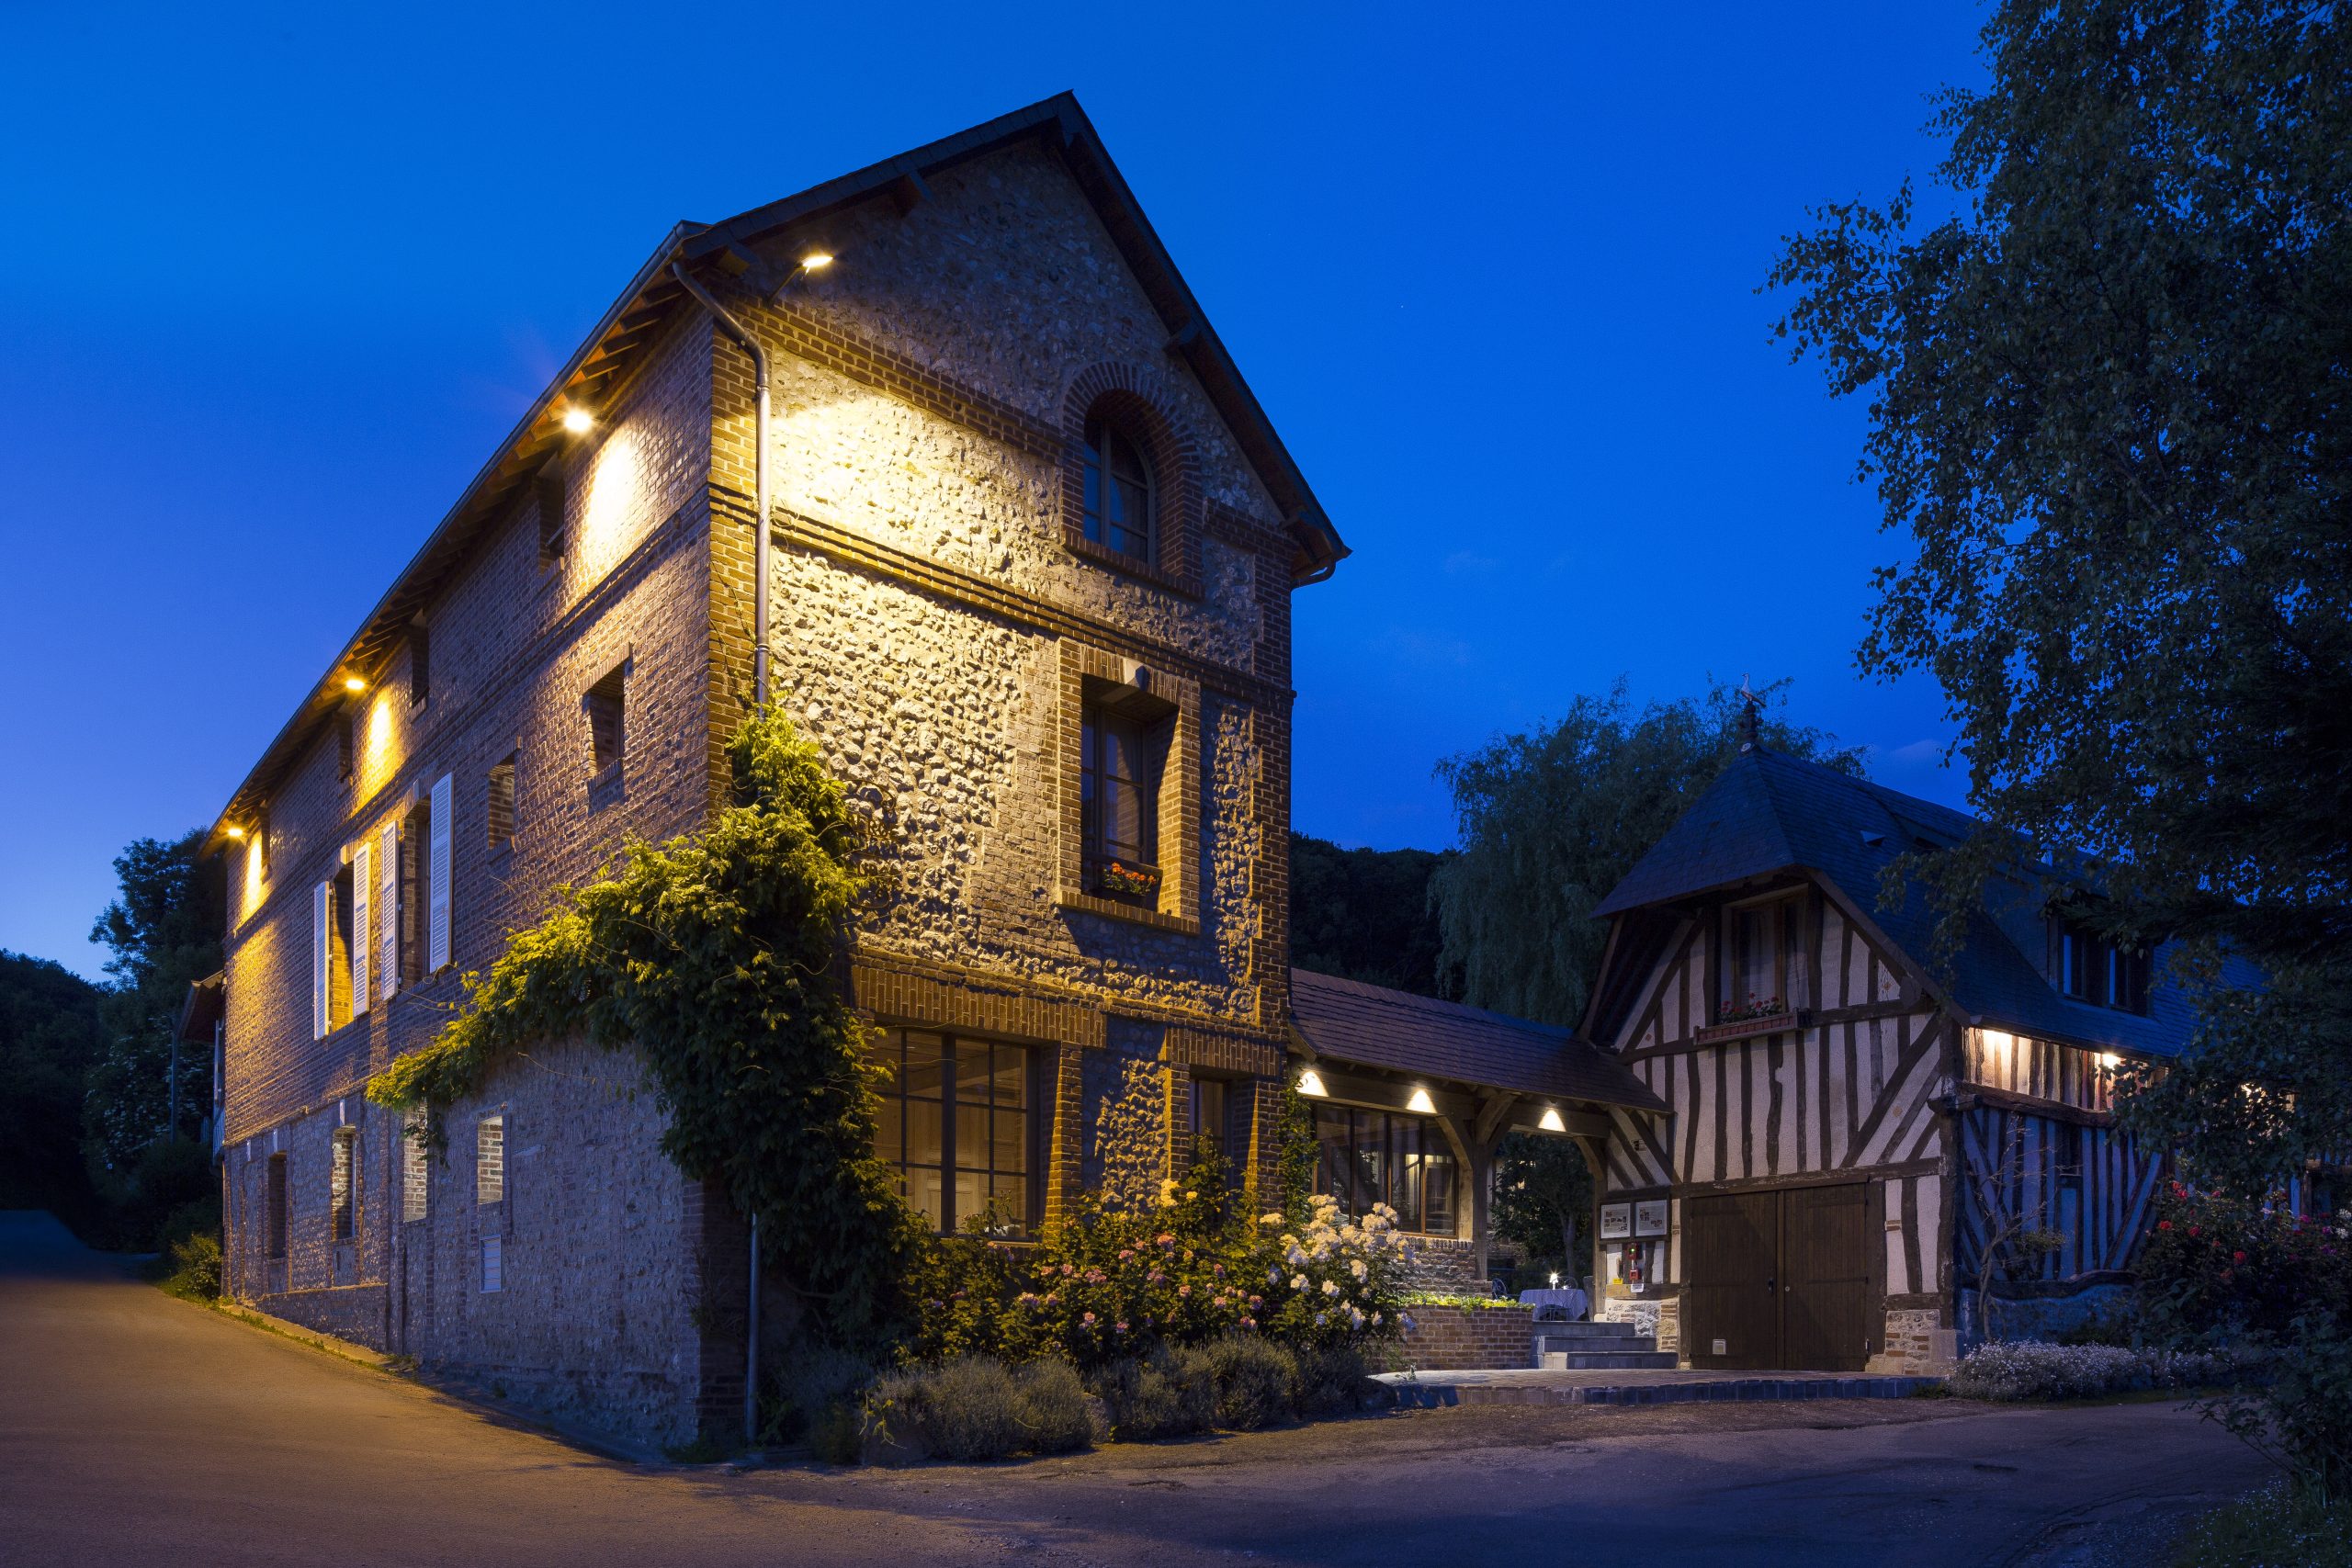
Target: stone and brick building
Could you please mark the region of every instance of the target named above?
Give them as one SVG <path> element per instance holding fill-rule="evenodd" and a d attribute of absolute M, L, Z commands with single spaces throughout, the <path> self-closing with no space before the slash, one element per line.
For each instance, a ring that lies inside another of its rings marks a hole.
<path fill-rule="evenodd" d="M 468 1101 L 440 1108 L 444 1146 L 429 1150 L 363 1095 L 367 1077 L 433 1035 L 510 935 L 628 844 L 693 830 L 729 787 L 724 748 L 752 698 L 755 540 L 753 363 L 686 282 L 753 333 L 772 365 L 772 689 L 887 843 L 894 894 L 856 932 L 844 976 L 893 1075 L 881 1133 L 908 1201 L 945 1227 L 990 1202 L 1028 1232 L 1055 1224 L 1079 1190 L 1149 1193 L 1198 1134 L 1216 1137 L 1250 1181 L 1269 1170 L 1273 1099 L 1295 1035 L 1287 940 L 1292 592 L 1328 575 L 1347 552 L 1074 101 L 1065 96 L 728 220 L 673 229 L 390 586 L 222 811 L 212 840 L 232 861 L 220 1115 L 230 1292 L 274 1313 L 479 1378 L 514 1397 L 662 1443 L 733 1422 L 741 1396 L 748 1280 L 742 1221 L 659 1153 L 662 1118 L 635 1057 L 558 1039 L 503 1066 Z M 1408 1152 L 1393 1163 L 1446 1187 L 1420 1220 L 1472 1264 L 1491 1141 L 1574 1084 L 1514 1080 L 1502 1100 L 1419 1082 L 1390 1053 L 1331 1084 Z M 1595 1071 L 1639 1104 L 1649 1092 L 1580 1044 Z"/>

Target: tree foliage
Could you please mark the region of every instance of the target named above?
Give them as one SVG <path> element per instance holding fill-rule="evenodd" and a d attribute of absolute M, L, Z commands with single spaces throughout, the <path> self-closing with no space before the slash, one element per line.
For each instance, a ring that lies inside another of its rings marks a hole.
<path fill-rule="evenodd" d="M 1463 849 L 1435 870 L 1431 893 L 1442 942 L 1437 964 L 1442 979 L 1458 983 L 1457 996 L 1476 1005 L 1566 1027 L 1580 1022 L 1607 932 L 1590 911 L 1738 752 L 1738 696 L 1718 682 L 1703 700 L 1686 699 L 1633 709 L 1622 681 L 1606 697 L 1577 696 L 1563 717 L 1531 733 L 1508 736 L 1438 764 L 1453 795 Z M 1766 745 L 1860 775 L 1860 753 L 1816 730 L 1769 716 L 1761 727 Z"/>
<path fill-rule="evenodd" d="M 2199 1033 L 2188 1059 L 2128 1103 L 2142 1128 L 2251 1190 L 2321 1151 L 2352 1146 L 2352 15 L 2333 4 L 2111 1 L 2051 6 L 2007 0 L 1983 29 L 1988 86 L 1944 95 L 1937 118 L 1956 209 L 1928 222 L 1907 186 L 1885 202 L 1829 205 L 1786 248 L 1769 282 L 1794 292 L 1779 333 L 1824 365 L 1832 392 L 1870 402 L 1861 468 L 1905 551 L 1887 568 L 1860 660 L 1873 674 L 1931 671 L 1945 691 L 1980 811 L 1996 826 L 2099 859 L 2111 932 L 2138 942 L 2176 935 L 2201 998 Z M 2254 989 L 2222 966 L 2225 954 L 2252 962 L 2268 981 Z"/>
<path fill-rule="evenodd" d="M 174 1049 L 174 1038 L 190 984 L 220 969 L 226 912 L 224 879 L 219 860 L 197 858 L 203 834 L 198 829 L 170 841 L 144 837 L 130 844 L 115 862 L 119 894 L 94 923 L 90 940 L 111 950 L 105 969 L 114 978 L 101 1003 L 102 1052 L 90 1066 L 82 1118 L 88 1158 L 100 1172 L 127 1173 L 146 1145 L 166 1133 L 191 1135 L 209 1107 L 210 1054 L 200 1047 Z M 167 1129 L 175 1055 L 177 1059 L 179 1127 Z"/>
<path fill-rule="evenodd" d="M 1381 852 L 1366 848 L 1346 849 L 1324 840 L 1294 831 L 1290 837 L 1291 941 L 1293 962 L 1305 969 L 1424 995 L 1441 996 L 1437 960 L 1441 941 L 1430 895 L 1430 879 L 1450 854 L 1409 848 Z"/>
<path fill-rule="evenodd" d="M 874 1100 L 863 1068 L 864 1029 L 842 998 L 835 975 L 849 920 L 867 882 L 854 864 L 862 836 L 839 784 L 780 712 L 768 708 L 748 721 L 732 744 L 739 797 L 698 831 L 658 845 L 636 844 L 605 879 L 564 891 L 540 923 L 516 934 L 485 976 L 468 976 L 469 1000 L 429 1046 L 400 1059 L 369 1083 L 370 1098 L 397 1109 L 446 1105 L 476 1089 L 492 1066 L 541 1041 L 575 1038 L 641 1054 L 670 1122 L 662 1147 L 691 1179 L 715 1179 L 739 1213 L 760 1217 L 763 1259 L 801 1295 L 820 1337 L 878 1347 L 906 1327 L 907 1292 L 924 1243 L 874 1151 Z"/>
<path fill-rule="evenodd" d="M 1512 1133 L 1501 1142 L 1495 1156 L 1492 1224 L 1496 1239 L 1519 1245 L 1529 1262 L 1557 1261 L 1570 1284 L 1585 1277 L 1591 1265 L 1589 1224 L 1597 1201 L 1594 1174 L 1580 1146 L 1570 1139 L 1540 1134 Z"/>
<path fill-rule="evenodd" d="M 52 962 L 0 951 L 0 1208 L 37 1207 L 77 1211 L 86 1206 L 87 1188 L 78 1143 L 85 1077 L 99 1053 L 101 990 Z"/>

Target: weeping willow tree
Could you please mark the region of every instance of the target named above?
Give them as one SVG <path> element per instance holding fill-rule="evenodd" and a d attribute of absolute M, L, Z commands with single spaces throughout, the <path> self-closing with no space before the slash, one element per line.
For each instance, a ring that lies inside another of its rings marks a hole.
<path fill-rule="evenodd" d="M 880 1345 L 906 1325 L 906 1291 L 923 1242 L 875 1153 L 872 1100 L 861 1066 L 863 1029 L 838 989 L 835 968 L 851 917 L 868 883 L 854 863 L 862 837 L 839 784 L 782 715 L 770 708 L 749 720 L 732 744 L 739 798 L 694 834 L 631 848 L 609 876 L 560 893 L 541 922 L 516 934 L 486 976 L 469 976 L 467 1003 L 428 1046 L 401 1058 L 369 1082 L 370 1099 L 398 1110 L 446 1105 L 476 1089 L 494 1066 L 539 1042 L 577 1039 L 642 1056 L 669 1120 L 662 1148 L 691 1179 L 716 1179 L 740 1213 L 759 1216 L 763 1262 L 800 1293 L 820 1335 L 854 1346 Z"/>
<path fill-rule="evenodd" d="M 1430 895 L 1441 931 L 1440 974 L 1456 981 L 1461 998 L 1478 1006 L 1572 1028 L 1580 1021 L 1598 968 L 1607 930 L 1590 911 L 1737 754 L 1739 696 L 1719 682 L 1704 697 L 1632 707 L 1622 681 L 1606 697 L 1578 696 L 1559 720 L 1528 733 L 1506 736 L 1440 763 L 1437 772 L 1453 794 L 1462 849 L 1435 870 Z M 1767 746 L 1860 776 L 1860 749 L 1839 747 L 1824 732 L 1768 715 L 1761 728 Z M 1768 702 L 1781 700 L 1786 682 L 1764 689 Z"/>

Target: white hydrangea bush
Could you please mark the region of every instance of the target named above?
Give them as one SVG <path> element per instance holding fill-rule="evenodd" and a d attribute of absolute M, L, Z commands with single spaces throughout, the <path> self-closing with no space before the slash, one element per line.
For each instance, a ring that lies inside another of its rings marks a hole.
<path fill-rule="evenodd" d="M 1403 1312 L 1401 1278 L 1413 1260 L 1412 1242 L 1398 1227 L 1396 1211 L 1379 1202 L 1359 1221 L 1347 1219 L 1334 1198 L 1318 1194 L 1312 1198 L 1306 1222 L 1294 1233 L 1284 1213 L 1272 1213 L 1261 1216 L 1261 1269 L 1265 1301 L 1255 1315 L 1267 1329 L 1287 1343 L 1325 1347 L 1360 1345 L 1393 1337 L 1411 1325 Z"/>

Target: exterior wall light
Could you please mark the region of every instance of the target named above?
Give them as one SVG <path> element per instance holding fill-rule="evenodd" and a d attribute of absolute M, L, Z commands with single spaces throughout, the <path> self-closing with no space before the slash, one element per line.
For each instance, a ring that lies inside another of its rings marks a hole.
<path fill-rule="evenodd" d="M 246 829 L 239 826 L 229 826 L 224 829 L 226 836 L 232 840 L 242 841 L 246 838 Z"/>
<path fill-rule="evenodd" d="M 1436 1110 L 1429 1091 L 1424 1087 L 1416 1087 L 1411 1090 L 1407 1102 L 1407 1110 L 1424 1114 L 1434 1114 Z"/>
<path fill-rule="evenodd" d="M 1555 1107 L 1546 1106 L 1543 1111 L 1539 1118 L 1539 1127 L 1544 1131 L 1558 1133 L 1566 1133 L 1565 1122 L 1558 1110 Z"/>
<path fill-rule="evenodd" d="M 1297 1086 L 1299 1093 L 1304 1096 L 1320 1098 L 1328 1096 L 1328 1091 L 1318 1073 L 1311 1068 L 1301 1072 Z"/>
<path fill-rule="evenodd" d="M 799 265 L 804 271 L 814 272 L 822 270 L 833 264 L 834 258 L 830 253 L 820 251 L 813 251 L 800 259 Z"/>
<path fill-rule="evenodd" d="M 594 423 L 594 417 L 586 409 L 576 406 L 566 408 L 561 420 L 562 428 L 569 433 L 576 434 L 584 433 L 592 428 Z"/>
<path fill-rule="evenodd" d="M 355 675 L 345 677 L 342 683 L 345 690 L 354 694 L 364 692 L 368 687 L 365 680 Z"/>
<path fill-rule="evenodd" d="M 2112 1052 L 2104 1052 L 2098 1055 L 2098 1065 L 2102 1069 L 2111 1071 L 2121 1065 L 2121 1058 L 2119 1054 Z"/>

